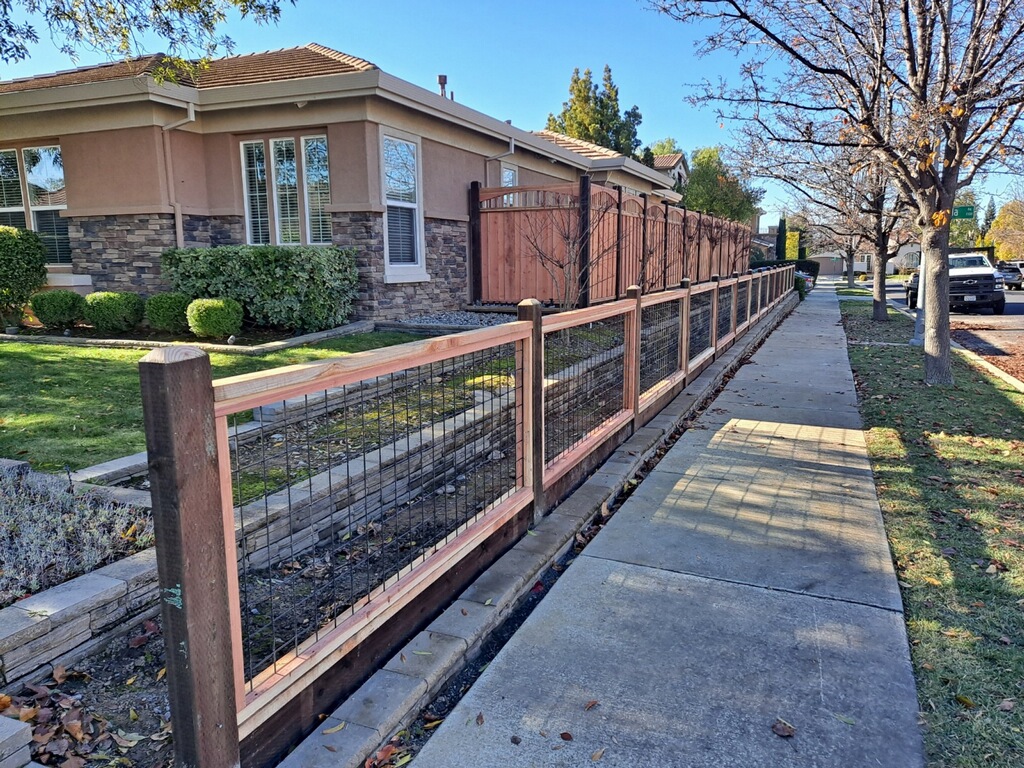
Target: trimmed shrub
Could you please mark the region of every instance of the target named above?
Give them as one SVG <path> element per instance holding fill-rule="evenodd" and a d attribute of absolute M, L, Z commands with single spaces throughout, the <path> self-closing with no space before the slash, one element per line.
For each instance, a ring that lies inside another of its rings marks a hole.
<path fill-rule="evenodd" d="M 183 333 L 189 330 L 186 312 L 191 299 L 185 294 L 177 292 L 170 292 L 154 295 L 147 300 L 145 306 L 145 316 L 151 328 L 172 333 Z"/>
<path fill-rule="evenodd" d="M 144 301 L 139 294 L 128 292 L 95 292 L 86 296 L 84 319 L 97 330 L 104 333 L 115 333 L 131 330 L 142 320 L 144 313 Z"/>
<path fill-rule="evenodd" d="M 32 296 L 31 302 L 32 312 L 39 321 L 48 328 L 68 327 L 84 317 L 85 305 L 85 299 L 79 294 L 69 290 L 62 289 L 38 293 Z"/>
<path fill-rule="evenodd" d="M 197 337 L 224 338 L 239 332 L 242 324 L 243 310 L 241 304 L 231 298 L 221 298 L 217 299 L 196 299 L 188 305 L 186 313 L 189 328 Z"/>
<path fill-rule="evenodd" d="M 800 301 L 803 301 L 806 297 L 808 291 L 806 279 L 799 275 L 795 275 L 795 288 L 799 295 Z"/>
<path fill-rule="evenodd" d="M 45 286 L 47 277 L 46 264 L 46 251 L 41 239 L 35 232 L 0 225 L 0 321 L 18 323 L 22 316 L 24 306 L 28 303 L 31 296 Z"/>
<path fill-rule="evenodd" d="M 228 297 L 242 304 L 249 320 L 257 325 L 310 332 L 344 325 L 350 315 L 358 279 L 353 250 L 326 246 L 224 246 L 212 248 L 177 249 L 163 253 L 162 273 L 171 280 L 175 290 L 194 298 Z"/>

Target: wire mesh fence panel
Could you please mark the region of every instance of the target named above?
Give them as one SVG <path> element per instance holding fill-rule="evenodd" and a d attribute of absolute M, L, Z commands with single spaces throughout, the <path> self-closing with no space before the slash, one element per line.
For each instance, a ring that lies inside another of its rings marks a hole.
<path fill-rule="evenodd" d="M 717 309 L 717 338 L 722 339 L 732 332 L 733 286 L 721 287 L 718 292 Z"/>
<path fill-rule="evenodd" d="M 737 295 L 736 322 L 738 328 L 747 322 L 749 315 L 748 305 L 750 294 L 750 281 L 745 282 L 740 282 L 737 287 Z"/>
<path fill-rule="evenodd" d="M 263 407 L 229 417 L 233 500 L 237 537 L 245 677 L 250 683 L 284 656 L 337 626 L 381 586 L 394 581 L 516 488 L 523 474 L 521 437 L 517 436 L 515 345 L 505 344 Z"/>
<path fill-rule="evenodd" d="M 762 309 L 766 308 L 769 302 L 769 274 L 763 274 L 761 281 L 761 296 L 760 305 Z"/>
<path fill-rule="evenodd" d="M 688 356 L 691 361 L 697 358 L 711 347 L 712 333 L 712 310 L 713 292 L 707 291 L 691 295 L 690 299 L 689 336 Z"/>
<path fill-rule="evenodd" d="M 594 322 L 548 333 L 544 337 L 545 384 L 544 405 L 544 446 L 546 463 L 551 464 L 558 456 L 584 441 L 589 433 L 623 410 L 624 390 L 624 316 L 620 315 Z"/>
<path fill-rule="evenodd" d="M 640 363 L 639 390 L 641 395 L 679 370 L 680 318 L 681 301 L 674 300 L 644 307 L 641 311 Z"/>

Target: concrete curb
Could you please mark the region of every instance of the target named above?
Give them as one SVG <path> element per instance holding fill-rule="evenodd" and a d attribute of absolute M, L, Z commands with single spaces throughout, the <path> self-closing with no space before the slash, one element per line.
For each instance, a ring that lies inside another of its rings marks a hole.
<path fill-rule="evenodd" d="M 281 768 L 360 768 L 371 755 L 396 732 L 408 725 L 441 687 L 473 659 L 487 636 L 517 607 L 539 576 L 571 548 L 576 532 L 611 505 L 647 459 L 666 443 L 678 426 L 689 419 L 713 397 L 725 379 L 739 367 L 752 348 L 765 339 L 800 302 L 795 293 L 768 314 L 763 323 L 745 335 L 722 355 L 653 419 L 621 445 L 598 470 L 464 591 L 460 597 L 365 683 L 280 763 Z"/>
<path fill-rule="evenodd" d="M 26 336 L 19 334 L 0 333 L 0 342 L 121 349 L 136 349 L 149 350 L 158 348 L 180 346 L 192 346 L 208 352 L 254 356 L 259 356 L 284 349 L 355 334 L 371 332 L 375 330 L 374 321 L 356 321 L 345 326 L 283 340 L 247 347 L 222 344 L 213 344 L 196 341 L 172 342 L 133 340 L 111 340 L 70 337 Z"/>

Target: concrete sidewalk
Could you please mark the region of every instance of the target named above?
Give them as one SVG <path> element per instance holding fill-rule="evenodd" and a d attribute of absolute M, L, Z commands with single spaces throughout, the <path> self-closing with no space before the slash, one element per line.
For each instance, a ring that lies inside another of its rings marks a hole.
<path fill-rule="evenodd" d="M 835 293 L 814 290 L 678 442 L 562 577 L 413 761 L 414 768 L 506 766 L 773 766 L 922 766 L 924 762 L 902 608 L 866 455 Z M 778 717 L 795 727 L 795 735 L 785 739 L 771 730 Z"/>

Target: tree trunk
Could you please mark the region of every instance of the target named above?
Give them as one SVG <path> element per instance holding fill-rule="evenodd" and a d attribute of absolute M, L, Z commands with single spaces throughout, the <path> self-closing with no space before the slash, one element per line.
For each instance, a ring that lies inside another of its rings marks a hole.
<path fill-rule="evenodd" d="M 846 270 L 847 274 L 847 284 L 848 288 L 853 289 L 856 287 L 855 283 L 854 266 L 856 254 L 852 249 L 847 251 L 846 255 L 844 256 L 847 268 Z"/>
<path fill-rule="evenodd" d="M 886 293 L 886 270 L 887 260 L 885 256 L 879 256 L 877 252 L 873 261 L 873 301 L 872 320 L 879 322 L 889 322 Z M 883 248 L 882 254 L 886 253 Z"/>
<path fill-rule="evenodd" d="M 925 293 L 925 334 L 924 341 L 925 363 L 925 384 L 943 386 L 953 386 L 949 324 L 949 293 L 948 250 L 949 230 L 947 225 L 940 228 L 930 225 L 923 228 L 921 239 L 921 276 L 928 281 Z"/>
<path fill-rule="evenodd" d="M 873 265 L 873 300 L 872 319 L 877 322 L 885 322 L 889 320 L 887 304 L 886 275 L 886 269 L 888 258 L 888 236 L 882 224 L 881 217 L 877 216 L 875 220 L 874 254 Z"/>

